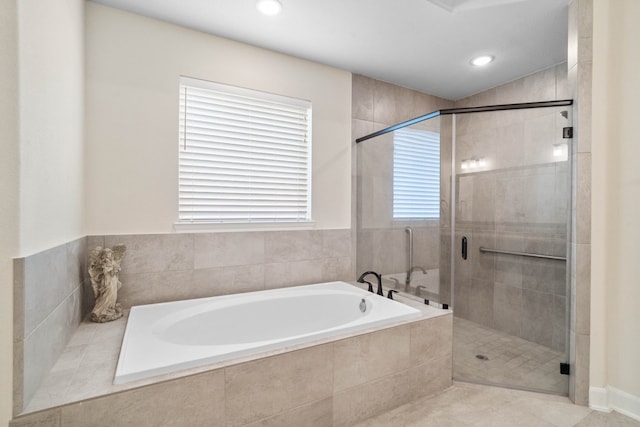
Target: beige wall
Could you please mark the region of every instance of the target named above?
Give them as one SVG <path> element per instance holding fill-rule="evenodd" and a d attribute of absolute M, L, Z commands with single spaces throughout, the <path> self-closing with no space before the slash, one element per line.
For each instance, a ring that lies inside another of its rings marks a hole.
<path fill-rule="evenodd" d="M 80 0 L 41 3 L 35 0 L 2 2 L 0 13 L 0 55 L 2 59 L 0 71 L 0 105 L 2 153 L 0 157 L 0 193 L 3 199 L 0 211 L 0 426 L 11 416 L 12 397 L 13 289 L 12 258 L 24 254 L 31 254 L 84 235 L 83 212 L 83 90 L 84 86 L 83 65 L 83 16 L 84 2 Z"/>
<path fill-rule="evenodd" d="M 313 218 L 318 228 L 350 228 L 350 123 L 351 77 L 350 73 L 117 10 L 87 2 L 86 28 L 87 32 L 87 99 L 87 222 L 88 234 L 160 233 L 171 232 L 177 217 L 177 196 L 178 82 L 182 75 L 310 100 L 313 104 Z"/>
<path fill-rule="evenodd" d="M 640 264 L 637 259 L 637 245 L 640 238 L 640 170 L 636 161 L 640 156 L 640 130 L 636 121 L 640 113 L 640 80 L 640 55 L 637 48 L 640 31 L 637 23 L 640 18 L 640 3 L 636 0 L 620 0 L 615 2 L 595 0 L 594 7 L 593 154 L 593 223 L 594 249 L 592 255 L 592 299 L 591 386 L 600 387 L 610 386 L 635 396 L 638 410 L 640 406 L 640 313 L 637 306 L 640 299 Z"/>
<path fill-rule="evenodd" d="M 18 1 L 19 32 L 20 152 L 20 249 L 21 255 L 29 255 L 84 236 L 83 201 L 83 127 L 84 91 L 83 20 L 84 0 L 43 2 L 36 0 Z"/>
<path fill-rule="evenodd" d="M 5 426 L 11 417 L 12 397 L 12 344 L 13 290 L 12 258 L 17 254 L 18 228 L 18 148 L 17 81 L 18 77 L 17 58 L 17 13 L 15 0 L 0 1 L 0 74 L 0 118 L 0 151 L 0 192 L 2 199 L 0 206 L 0 426 Z"/>

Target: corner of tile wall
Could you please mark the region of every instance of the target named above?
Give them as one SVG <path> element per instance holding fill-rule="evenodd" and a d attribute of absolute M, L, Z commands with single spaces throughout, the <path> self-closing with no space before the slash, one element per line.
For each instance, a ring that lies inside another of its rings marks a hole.
<path fill-rule="evenodd" d="M 84 237 L 67 243 L 14 261 L 14 416 L 22 412 L 42 381 L 54 364 L 81 321 L 82 296 L 86 265 L 86 238 Z"/>
<path fill-rule="evenodd" d="M 572 306 L 574 310 L 571 314 L 571 335 L 570 358 L 572 366 L 572 374 L 570 378 L 570 399 L 578 404 L 587 404 L 589 391 L 590 325 L 591 209 L 591 141 L 592 76 L 593 0 L 572 0 L 569 6 L 568 63 L 568 86 L 574 100 L 574 141 L 573 186 L 572 191 L 573 201 L 571 242 L 574 249 L 571 282 Z"/>

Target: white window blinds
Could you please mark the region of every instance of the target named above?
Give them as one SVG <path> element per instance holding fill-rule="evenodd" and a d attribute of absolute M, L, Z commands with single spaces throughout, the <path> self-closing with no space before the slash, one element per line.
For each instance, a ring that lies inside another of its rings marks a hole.
<path fill-rule="evenodd" d="M 310 191 L 311 139 L 311 102 L 183 77 L 180 82 L 179 187 L 179 223 L 210 223 L 291 222 L 310 221 L 311 203 Z"/>
<path fill-rule="evenodd" d="M 428 131 L 405 128 L 394 132 L 393 175 L 393 218 L 402 220 L 417 219 L 439 219 L 440 207 L 440 137 L 438 133 Z"/>

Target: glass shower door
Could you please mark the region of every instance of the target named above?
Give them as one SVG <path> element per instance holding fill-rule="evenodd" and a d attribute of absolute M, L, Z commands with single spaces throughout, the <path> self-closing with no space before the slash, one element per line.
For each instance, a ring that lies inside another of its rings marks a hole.
<path fill-rule="evenodd" d="M 452 116 L 452 155 L 442 161 L 451 161 L 451 211 L 452 234 L 450 255 L 452 298 L 454 316 L 454 379 L 562 394 L 568 394 L 568 376 L 560 374 L 560 364 L 568 361 L 568 325 L 570 302 L 568 272 L 571 195 L 571 141 L 562 130 L 571 126 L 569 106 L 462 114 Z"/>

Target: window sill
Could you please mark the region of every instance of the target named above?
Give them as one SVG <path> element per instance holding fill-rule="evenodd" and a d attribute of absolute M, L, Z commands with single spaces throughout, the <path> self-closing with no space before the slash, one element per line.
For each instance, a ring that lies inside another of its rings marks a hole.
<path fill-rule="evenodd" d="M 177 232 L 235 232 L 258 231 L 282 231 L 295 230 L 316 229 L 316 223 L 313 221 L 307 221 L 303 222 L 285 222 L 263 223 L 218 223 L 196 222 L 178 222 L 174 223 L 174 230 Z"/>

